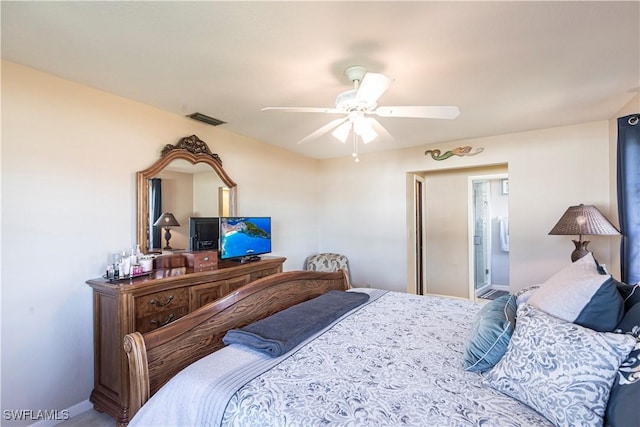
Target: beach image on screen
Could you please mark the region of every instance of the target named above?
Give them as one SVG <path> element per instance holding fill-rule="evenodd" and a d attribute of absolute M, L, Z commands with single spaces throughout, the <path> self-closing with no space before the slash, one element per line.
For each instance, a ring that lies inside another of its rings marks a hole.
<path fill-rule="evenodd" d="M 222 259 L 241 257 L 250 257 L 271 252 L 271 221 L 270 217 L 238 217 L 230 218 L 220 218 L 221 244 L 220 250 Z"/>

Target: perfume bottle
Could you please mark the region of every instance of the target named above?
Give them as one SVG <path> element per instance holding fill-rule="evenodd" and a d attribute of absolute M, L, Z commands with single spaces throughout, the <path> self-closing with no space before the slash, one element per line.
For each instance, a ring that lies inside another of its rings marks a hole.
<path fill-rule="evenodd" d="M 130 262 L 130 258 L 127 254 L 125 250 L 124 252 L 123 250 L 121 258 L 120 271 L 120 277 L 126 277 L 130 275 L 130 268 L 131 264 Z"/>
<path fill-rule="evenodd" d="M 121 256 L 119 253 L 114 253 L 113 256 L 113 278 L 116 279 L 120 277 Z"/>
<path fill-rule="evenodd" d="M 129 259 L 130 257 L 130 265 L 132 266 L 137 264 L 138 262 L 138 258 L 136 250 L 132 248 L 130 254 Z"/>

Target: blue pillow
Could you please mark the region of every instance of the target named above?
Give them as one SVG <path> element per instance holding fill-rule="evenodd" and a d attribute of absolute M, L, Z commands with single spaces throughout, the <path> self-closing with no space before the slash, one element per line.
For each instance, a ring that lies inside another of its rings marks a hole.
<path fill-rule="evenodd" d="M 627 358 L 622 364 L 619 369 L 611 390 L 605 416 L 605 425 L 613 427 L 640 426 L 640 412 L 637 407 L 640 402 L 640 303 L 636 303 L 626 313 L 615 332 L 629 333 L 639 338 L 635 346 Z"/>
<path fill-rule="evenodd" d="M 515 295 L 508 294 L 500 297 L 484 305 L 476 315 L 466 342 L 463 357 L 464 366 L 467 371 L 482 372 L 489 370 L 500 360 L 505 353 L 515 326 L 517 306 Z"/>

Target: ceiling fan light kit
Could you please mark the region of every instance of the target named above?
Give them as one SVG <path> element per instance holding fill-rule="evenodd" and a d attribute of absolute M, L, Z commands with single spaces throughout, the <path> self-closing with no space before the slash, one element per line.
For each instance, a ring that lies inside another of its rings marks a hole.
<path fill-rule="evenodd" d="M 396 106 L 378 107 L 377 101 L 387 90 L 394 80 L 382 73 L 371 73 L 361 66 L 353 66 L 345 69 L 345 75 L 352 81 L 354 88 L 341 93 L 336 97 L 335 108 L 301 107 L 264 107 L 263 111 L 271 110 L 289 112 L 301 112 L 339 114 L 344 114 L 345 117 L 331 121 L 299 141 L 298 144 L 320 136 L 331 131 L 332 136 L 344 143 L 352 133 L 354 146 L 352 155 L 358 162 L 358 136 L 365 144 L 374 140 L 378 135 L 374 127 L 388 135 L 388 133 L 376 119 L 367 115 L 376 115 L 380 117 L 395 117 L 449 119 L 455 119 L 460 113 L 458 106 Z"/>
<path fill-rule="evenodd" d="M 373 129 L 371 125 L 364 116 L 360 115 L 353 121 L 353 129 L 355 134 L 361 137 L 364 143 L 366 144 L 372 141 L 377 137 L 377 133 Z"/>
<path fill-rule="evenodd" d="M 333 130 L 332 135 L 333 136 L 340 141 L 344 143 L 347 139 L 349 135 L 351 128 L 351 123 L 346 121 L 345 121 Z"/>

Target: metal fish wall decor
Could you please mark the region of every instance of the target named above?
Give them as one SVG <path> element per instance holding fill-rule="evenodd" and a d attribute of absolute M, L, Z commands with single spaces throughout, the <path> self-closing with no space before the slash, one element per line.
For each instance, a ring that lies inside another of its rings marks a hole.
<path fill-rule="evenodd" d="M 445 160 L 453 156 L 471 156 L 476 155 L 484 151 L 484 148 L 478 148 L 473 152 L 471 152 L 472 148 L 471 146 L 467 146 L 463 147 L 458 147 L 452 150 L 442 153 L 440 149 L 428 150 L 425 151 L 425 155 L 430 155 L 435 160 L 440 161 Z"/>

